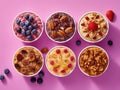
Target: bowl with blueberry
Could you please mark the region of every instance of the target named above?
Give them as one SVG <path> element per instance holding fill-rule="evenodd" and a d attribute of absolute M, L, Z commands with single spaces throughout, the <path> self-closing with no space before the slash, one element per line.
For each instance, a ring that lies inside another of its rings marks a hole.
<path fill-rule="evenodd" d="M 28 43 L 34 42 L 35 41 L 39 39 L 42 34 L 43 30 L 43 23 L 41 19 L 40 19 L 38 15 L 32 12 L 22 12 L 24 13 L 20 13 L 15 19 L 13 23 L 13 30 L 16 37 L 23 42 Z"/>

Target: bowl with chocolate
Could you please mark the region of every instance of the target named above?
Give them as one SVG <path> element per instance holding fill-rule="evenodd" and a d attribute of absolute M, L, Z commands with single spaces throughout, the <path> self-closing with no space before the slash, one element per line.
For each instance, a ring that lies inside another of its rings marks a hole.
<path fill-rule="evenodd" d="M 74 19 L 68 14 L 63 12 L 58 12 L 54 13 L 51 15 L 50 16 L 47 20 L 46 25 L 46 33 L 49 38 L 53 41 L 59 43 L 63 43 L 69 41 L 74 35 L 76 30 L 75 25 Z"/>
<path fill-rule="evenodd" d="M 45 63 L 48 70 L 53 76 L 61 77 L 65 77 L 71 74 L 75 68 L 76 64 L 76 57 L 73 51 L 69 48 L 65 46 L 55 46 L 57 47 L 53 47 L 48 53 L 46 57 L 46 59 Z"/>
<path fill-rule="evenodd" d="M 78 59 L 78 66 L 81 71 L 86 75 L 92 77 L 96 77 L 102 75 L 107 69 L 109 65 L 109 57 L 106 51 L 102 48 L 98 46 L 94 45 L 90 46 L 88 46 L 83 49 L 80 53 Z"/>
<path fill-rule="evenodd" d="M 19 14 L 15 17 L 13 24 L 13 32 L 16 37 L 21 41 L 26 43 L 30 43 L 35 41 L 39 39 L 42 34 L 44 26 L 43 27 L 43 22 L 42 21 L 37 14 L 36 14 L 32 12 L 23 12 Z"/>
<path fill-rule="evenodd" d="M 39 73 L 41 70 L 43 66 L 44 62 L 42 54 L 38 49 L 32 46 L 26 46 L 19 48 L 15 53 L 13 57 L 13 65 L 16 71 L 21 75 L 27 77 L 33 76 Z"/>
<path fill-rule="evenodd" d="M 90 43 L 94 43 L 102 41 L 107 35 L 109 30 L 109 25 L 107 20 L 101 13 L 93 11 L 85 13 L 81 18 L 80 18 L 78 26 L 78 32 L 82 39 Z"/>

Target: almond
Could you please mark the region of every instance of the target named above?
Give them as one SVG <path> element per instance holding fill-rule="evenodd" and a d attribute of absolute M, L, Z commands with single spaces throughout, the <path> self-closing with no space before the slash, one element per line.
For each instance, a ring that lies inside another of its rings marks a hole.
<path fill-rule="evenodd" d="M 49 22 L 48 20 L 48 29 L 53 30 L 54 28 L 54 23 L 51 19 Z"/>
<path fill-rule="evenodd" d="M 69 27 L 65 29 L 65 33 L 68 33 L 66 34 L 73 32 L 73 31 L 72 27 Z"/>
<path fill-rule="evenodd" d="M 51 34 L 51 36 L 53 39 L 56 38 L 56 31 L 52 31 Z"/>
<path fill-rule="evenodd" d="M 66 36 L 65 35 L 65 32 L 62 30 L 58 30 L 57 34 L 62 37 Z"/>

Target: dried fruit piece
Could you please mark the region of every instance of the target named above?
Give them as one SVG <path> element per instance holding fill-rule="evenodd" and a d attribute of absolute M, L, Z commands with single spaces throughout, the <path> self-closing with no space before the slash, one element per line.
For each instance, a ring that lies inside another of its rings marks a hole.
<path fill-rule="evenodd" d="M 44 55 L 45 54 L 49 51 L 47 47 L 46 48 L 42 48 L 41 51 Z"/>
<path fill-rule="evenodd" d="M 112 22 L 114 18 L 114 12 L 112 10 L 108 10 L 106 13 L 107 18 Z"/>
<path fill-rule="evenodd" d="M 24 58 L 22 54 L 18 54 L 17 56 L 17 60 L 20 61 Z"/>

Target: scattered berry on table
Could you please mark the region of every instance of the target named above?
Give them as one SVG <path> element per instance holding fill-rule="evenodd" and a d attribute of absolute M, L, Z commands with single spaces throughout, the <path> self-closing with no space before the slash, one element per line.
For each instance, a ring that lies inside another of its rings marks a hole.
<path fill-rule="evenodd" d="M 34 77 L 31 77 L 30 81 L 33 83 L 37 82 L 36 81 L 36 77 L 32 76 Z"/>
<path fill-rule="evenodd" d="M 79 40 L 77 40 L 76 43 L 76 45 L 79 45 L 77 46 L 81 45 L 81 41 Z"/>
<path fill-rule="evenodd" d="M 114 18 L 115 15 L 113 11 L 112 10 L 108 10 L 107 12 L 106 10 L 106 17 L 112 22 Z"/>
<path fill-rule="evenodd" d="M 43 80 L 40 76 L 37 80 L 38 85 L 39 84 L 42 84 L 43 82 Z"/>
<path fill-rule="evenodd" d="M 43 77 L 45 75 L 43 71 L 42 70 L 37 74 L 41 77 Z"/>
<path fill-rule="evenodd" d="M 0 80 L 4 80 L 5 79 L 4 75 L 0 75 Z"/>
<path fill-rule="evenodd" d="M 113 45 L 113 41 L 112 40 L 108 40 L 108 45 L 111 46 Z"/>
<path fill-rule="evenodd" d="M 10 72 L 10 71 L 7 67 L 4 71 L 5 74 L 9 74 Z"/>

